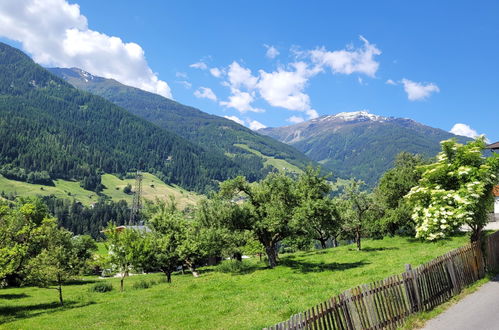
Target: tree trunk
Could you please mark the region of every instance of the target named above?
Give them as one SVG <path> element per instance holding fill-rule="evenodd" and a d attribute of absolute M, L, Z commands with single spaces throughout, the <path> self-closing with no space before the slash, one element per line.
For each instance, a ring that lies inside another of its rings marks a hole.
<path fill-rule="evenodd" d="M 356 233 L 356 238 L 357 250 L 360 251 L 361 249 L 361 235 L 360 230 L 357 230 Z"/>
<path fill-rule="evenodd" d="M 239 252 L 237 252 L 233 254 L 233 259 L 240 261 L 242 261 L 242 254 Z"/>
<path fill-rule="evenodd" d="M 59 297 L 60 305 L 63 306 L 64 306 L 63 296 L 62 291 L 62 284 L 60 280 L 59 279 L 58 287 Z"/>
<path fill-rule="evenodd" d="M 327 239 L 321 238 L 318 239 L 321 245 L 322 250 L 323 249 L 326 249 L 327 248 L 326 241 L 327 243 Z"/>
<path fill-rule="evenodd" d="M 338 242 L 336 237 L 335 236 L 332 240 L 332 243 L 333 247 L 338 247 Z"/>
<path fill-rule="evenodd" d="M 268 257 L 269 265 L 270 268 L 274 268 L 277 264 L 277 256 L 274 245 L 271 243 L 265 247 L 266 253 Z"/>
<path fill-rule="evenodd" d="M 472 229 L 472 233 L 470 237 L 471 242 L 475 242 L 480 240 L 482 235 L 482 231 L 483 227 L 471 227 Z"/>
<path fill-rule="evenodd" d="M 124 276 L 121 276 L 120 283 L 120 292 L 123 292 L 124 290 Z"/>
<path fill-rule="evenodd" d="M 172 272 L 169 270 L 165 270 L 164 272 L 166 276 L 166 281 L 167 283 L 171 283 L 171 276 Z"/>

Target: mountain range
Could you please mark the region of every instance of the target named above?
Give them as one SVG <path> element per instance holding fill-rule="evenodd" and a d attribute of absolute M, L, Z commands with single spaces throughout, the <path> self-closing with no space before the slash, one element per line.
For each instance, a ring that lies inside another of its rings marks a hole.
<path fill-rule="evenodd" d="M 458 136 L 440 129 L 427 126 L 410 119 L 378 116 L 365 111 L 345 112 L 321 117 L 289 126 L 273 128 L 265 128 L 257 131 L 290 145 L 305 153 L 309 158 L 332 170 L 334 174 L 344 178 L 355 177 L 361 179 L 366 182 L 369 186 L 373 186 L 384 172 L 391 167 L 396 155 L 403 151 L 421 154 L 427 157 L 433 157 L 439 152 L 440 148 L 439 142 L 451 138 L 455 138 L 461 142 L 469 141 L 469 138 Z"/>
<path fill-rule="evenodd" d="M 229 119 L 205 113 L 200 110 L 161 96 L 132 87 L 124 85 L 113 79 L 106 79 L 77 68 L 51 68 L 50 71 L 62 78 L 77 88 L 103 97 L 107 100 L 152 123 L 164 129 L 174 133 L 208 150 L 228 156 L 244 173 L 251 181 L 260 179 L 264 173 L 270 169 L 269 165 L 280 170 L 285 168 L 297 170 L 311 163 L 310 159 L 294 148 L 266 136 L 257 133 Z"/>
<path fill-rule="evenodd" d="M 210 150 L 134 115 L 128 111 L 100 97 L 77 89 L 62 79 L 33 62 L 28 56 L 16 48 L 0 43 L 0 173 L 8 178 L 35 183 L 51 184 L 51 180 L 59 178 L 80 181 L 85 189 L 97 191 L 102 190 L 101 173 L 110 173 L 124 175 L 130 171 L 141 169 L 154 174 L 165 182 L 178 185 L 187 189 L 202 192 L 216 187 L 218 182 L 237 175 L 253 174 L 263 176 L 265 171 L 262 164 L 248 162 L 244 168 L 224 153 Z"/>

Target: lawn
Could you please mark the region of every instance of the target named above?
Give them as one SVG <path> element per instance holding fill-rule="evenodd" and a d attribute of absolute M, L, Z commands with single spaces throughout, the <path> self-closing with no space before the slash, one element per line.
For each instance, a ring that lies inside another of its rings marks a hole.
<path fill-rule="evenodd" d="M 428 261 L 466 243 L 469 238 L 462 236 L 447 240 L 431 243 L 396 237 L 379 240 L 365 240 L 362 251 L 355 251 L 353 244 L 331 249 L 280 255 L 281 263 L 274 269 L 268 269 L 257 259 L 245 260 L 251 268 L 247 273 L 238 275 L 218 272 L 215 267 L 205 267 L 199 279 L 187 274 L 174 276 L 172 284 L 163 283 L 163 274 L 136 275 L 125 280 L 125 293 L 118 292 L 119 283 L 117 279 L 101 280 L 95 277 L 64 287 L 67 306 L 63 308 L 57 306 L 56 290 L 33 288 L 0 289 L 0 328 L 56 328 L 61 329 L 84 328 L 160 328 L 183 329 L 258 329 L 286 319 L 292 314 L 302 311 L 330 297 L 356 285 L 382 279 L 390 275 L 403 272 L 405 264 L 410 263 L 415 266 Z M 89 288 L 97 281 L 108 281 L 113 284 L 115 290 L 105 293 L 90 292 Z M 145 280 L 162 282 L 146 289 L 133 289 L 133 283 Z"/>

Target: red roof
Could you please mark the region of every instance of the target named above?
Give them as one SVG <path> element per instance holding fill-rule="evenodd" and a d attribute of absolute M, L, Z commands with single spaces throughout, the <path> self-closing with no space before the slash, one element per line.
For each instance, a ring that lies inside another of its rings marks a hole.
<path fill-rule="evenodd" d="M 497 186 L 494 186 L 493 191 L 494 196 L 499 197 L 499 185 L 495 185 Z"/>

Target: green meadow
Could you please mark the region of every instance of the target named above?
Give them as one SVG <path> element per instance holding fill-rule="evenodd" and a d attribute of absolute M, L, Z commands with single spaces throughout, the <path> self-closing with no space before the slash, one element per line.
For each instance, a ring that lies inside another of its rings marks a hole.
<path fill-rule="evenodd" d="M 57 291 L 51 289 L 27 287 L 0 289 L 0 328 L 11 329 L 69 329 L 82 328 L 105 329 L 117 328 L 166 329 L 258 329 L 286 319 L 291 315 L 304 310 L 328 298 L 356 285 L 382 279 L 390 275 L 403 272 L 405 264 L 409 263 L 415 266 L 428 261 L 468 242 L 468 237 L 461 236 L 432 243 L 399 237 L 363 241 L 363 251 L 356 251 L 352 244 L 329 249 L 280 255 L 280 264 L 274 269 L 269 269 L 257 257 L 244 260 L 244 270 L 238 273 L 221 272 L 219 266 L 201 268 L 201 277 L 195 278 L 189 274 L 174 274 L 172 284 L 165 283 L 163 274 L 138 275 L 125 278 L 125 292 L 119 292 L 119 279 L 101 279 L 97 277 L 85 277 L 64 287 L 66 307 L 58 307 Z M 90 291 L 98 282 L 107 282 L 113 285 L 113 291 L 103 293 Z M 104 246 L 99 246 L 99 253 L 104 253 Z"/>

